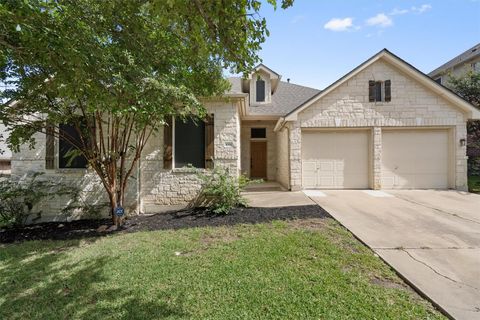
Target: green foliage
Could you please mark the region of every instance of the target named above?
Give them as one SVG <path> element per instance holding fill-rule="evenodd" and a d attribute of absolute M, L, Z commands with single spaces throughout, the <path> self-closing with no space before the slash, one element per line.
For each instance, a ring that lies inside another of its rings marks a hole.
<path fill-rule="evenodd" d="M 466 75 L 459 77 L 455 77 L 451 75 L 449 77 L 449 84 L 455 92 L 474 105 L 480 108 L 480 72 L 469 71 Z"/>
<path fill-rule="evenodd" d="M 473 176 L 469 176 L 468 179 L 469 192 L 475 193 L 479 193 L 480 195 L 480 175 L 474 176 L 476 175 L 471 175 Z"/>
<path fill-rule="evenodd" d="M 478 108 L 480 108 L 480 72 L 471 71 L 462 77 L 457 77 L 449 76 L 449 83 L 453 90 L 458 94 Z M 467 126 L 467 155 L 469 156 L 468 167 L 469 174 L 474 175 L 480 174 L 480 120 L 474 120 L 472 121 L 468 121 Z"/>
<path fill-rule="evenodd" d="M 48 125 L 61 123 L 76 124 L 76 130 L 83 142 L 74 144 L 88 161 L 89 167 L 97 173 L 108 194 L 112 208 L 123 201 L 126 185 L 143 148 L 151 136 L 156 133 L 170 116 L 203 118 L 206 112 L 199 98 L 220 95 L 230 86 L 223 76 L 223 70 L 227 68 L 234 72 L 247 72 L 260 60 L 257 54 L 268 33 L 265 19 L 258 14 L 262 3 L 258 0 L 171 0 L 165 1 L 133 0 L 68 0 L 64 1 L 48 0 L 0 1 L 0 80 L 14 88 L 0 93 L 0 101 L 13 100 L 22 102 L 12 107 L 4 104 L 0 110 L 0 119 L 10 130 L 8 141 L 11 150 L 18 151 L 21 144 L 35 145 L 35 133 L 45 133 Z M 292 4 L 292 0 L 282 0 L 281 7 L 286 8 Z M 68 141 L 59 130 L 51 133 Z M 267 0 L 276 8 L 277 0 Z"/>
<path fill-rule="evenodd" d="M 197 198 L 193 201 L 193 205 L 197 207 L 201 206 L 206 207 L 212 212 L 216 214 L 228 214 L 234 207 L 247 206 L 246 199 L 240 194 L 243 190 L 251 181 L 250 179 L 243 175 L 238 176 L 230 174 L 228 170 L 221 166 L 215 166 L 213 170 L 204 172 L 205 171 L 197 171 L 197 176 L 202 182 L 202 187 Z"/>

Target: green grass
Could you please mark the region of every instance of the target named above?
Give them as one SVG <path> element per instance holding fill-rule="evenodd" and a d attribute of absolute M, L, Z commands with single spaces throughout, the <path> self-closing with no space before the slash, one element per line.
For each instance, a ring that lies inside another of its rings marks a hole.
<path fill-rule="evenodd" d="M 225 227 L 121 234 L 95 239 L 63 241 L 34 241 L 0 247 L 0 319 L 321 319 L 413 319 L 444 318 L 431 305 L 421 299 L 396 276 L 393 271 L 333 220 L 325 219 Z"/>
<path fill-rule="evenodd" d="M 480 193 L 480 176 L 469 176 L 468 179 L 469 191 L 473 193 Z"/>

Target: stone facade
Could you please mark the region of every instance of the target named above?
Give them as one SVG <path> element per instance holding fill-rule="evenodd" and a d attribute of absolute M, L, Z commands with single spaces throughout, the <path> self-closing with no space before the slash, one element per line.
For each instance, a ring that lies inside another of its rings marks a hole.
<path fill-rule="evenodd" d="M 91 206 L 103 206 L 102 210 L 96 212 L 96 216 L 109 216 L 108 203 L 108 197 L 99 178 L 93 170 L 81 169 L 45 169 L 45 147 L 46 141 L 45 134 L 38 133 L 34 135 L 36 142 L 35 148 L 31 149 L 25 145 L 21 145 L 20 152 L 12 154 L 12 167 L 11 178 L 15 180 L 29 179 L 33 173 L 39 172 L 43 173 L 38 179 L 55 181 L 63 184 L 67 186 L 73 186 L 79 189 L 80 195 L 80 201 L 77 205 L 87 204 Z M 41 217 L 35 222 L 46 221 L 66 221 L 74 219 L 85 218 L 89 217 L 87 212 L 77 209 L 68 214 L 61 213 L 63 209 L 73 204 L 71 198 L 67 196 L 57 197 L 45 200 L 32 210 L 35 212 L 42 211 Z M 131 179 L 126 195 L 126 208 L 131 211 L 136 211 L 136 170 Z M 55 149 L 58 152 L 58 140 L 55 143 Z M 58 153 L 56 162 L 58 165 Z"/>
<path fill-rule="evenodd" d="M 284 128 L 277 132 L 277 145 L 276 154 L 277 170 L 276 179 L 284 188 L 289 189 L 290 187 L 289 158 L 289 149 L 288 151 L 289 143 L 288 139 L 289 137 L 289 132 L 288 128 Z"/>
<path fill-rule="evenodd" d="M 374 145 L 373 150 L 373 174 L 373 188 L 381 188 L 380 166 L 382 145 L 381 140 L 381 128 L 403 127 L 422 128 L 431 127 L 448 128 L 453 130 L 455 155 L 455 187 L 460 190 L 465 190 L 467 186 L 467 160 L 465 147 L 455 142 L 466 138 L 466 115 L 458 108 L 390 65 L 382 60 L 378 60 L 372 64 L 298 114 L 298 120 L 292 122 L 290 136 L 291 186 L 294 191 L 302 188 L 301 147 L 301 136 L 302 128 L 356 128 L 360 127 L 372 129 Z M 391 80 L 391 102 L 369 102 L 368 89 L 368 80 L 387 80 Z"/>
<path fill-rule="evenodd" d="M 126 196 L 126 210 L 131 213 L 153 213 L 172 205 L 183 206 L 195 197 L 200 187 L 200 183 L 191 169 L 179 168 L 168 170 L 163 169 L 163 130 L 159 130 L 159 134 L 151 137 L 130 179 Z M 83 169 L 45 169 L 45 148 L 46 140 L 44 134 L 35 134 L 36 144 L 35 149 L 30 149 L 26 146 L 22 146 L 20 152 L 12 154 L 12 179 L 22 179 L 34 172 L 43 172 L 41 179 L 49 179 L 79 188 L 81 200 L 85 203 L 92 205 L 108 204 L 108 198 L 99 178 L 93 170 Z M 238 175 L 240 168 L 240 121 L 236 101 L 219 100 L 206 103 L 207 111 L 214 115 L 214 142 L 215 164 L 227 167 L 232 174 Z M 33 211 L 42 210 L 42 217 L 40 221 L 63 221 L 85 217 L 85 212 L 77 210 L 71 215 L 61 214 L 61 210 L 70 204 L 71 200 L 66 197 L 56 197 L 43 203 Z M 107 207 L 98 214 L 108 216 L 109 212 Z M 56 150 L 58 150 L 58 141 L 56 141 Z"/>
<path fill-rule="evenodd" d="M 277 165 L 276 161 L 277 157 L 277 150 L 276 135 L 274 131 L 275 122 L 269 121 L 243 121 L 241 124 L 241 172 L 247 176 L 250 176 L 250 158 L 251 160 L 250 147 L 251 136 L 250 134 L 251 128 L 266 128 L 266 139 L 255 139 L 258 140 L 265 140 L 267 143 L 267 180 L 275 180 L 277 175 Z"/>
<path fill-rule="evenodd" d="M 152 138 L 143 153 L 140 163 L 141 168 L 140 191 L 140 213 L 147 213 L 157 212 L 173 205 L 183 206 L 193 199 L 196 195 L 201 186 L 199 181 L 191 169 L 183 168 L 175 168 L 166 171 L 163 167 L 163 130 L 160 130 L 158 135 Z M 235 175 L 239 175 L 240 163 L 240 120 L 237 108 L 237 102 L 224 100 L 206 102 L 207 112 L 214 114 L 214 132 L 215 136 L 214 143 L 215 165 L 220 165 L 228 168 L 231 173 Z"/>

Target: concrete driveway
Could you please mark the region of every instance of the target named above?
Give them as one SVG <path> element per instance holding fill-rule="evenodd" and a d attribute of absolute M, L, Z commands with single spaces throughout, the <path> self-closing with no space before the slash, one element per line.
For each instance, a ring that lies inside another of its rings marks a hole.
<path fill-rule="evenodd" d="M 448 314 L 457 319 L 480 319 L 480 195 L 454 191 L 415 190 L 395 191 L 348 190 L 336 191 L 307 191 L 305 193 L 366 244 L 395 269 L 412 285 L 428 297 Z"/>

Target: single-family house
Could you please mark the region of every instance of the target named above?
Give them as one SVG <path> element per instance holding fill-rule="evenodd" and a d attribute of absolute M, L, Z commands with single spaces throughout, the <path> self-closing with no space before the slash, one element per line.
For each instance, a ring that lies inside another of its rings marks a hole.
<path fill-rule="evenodd" d="M 246 78 L 230 78 L 231 88 L 224 96 L 208 99 L 205 103 L 209 116 L 205 122 L 199 123 L 174 120 L 151 139 L 140 160 L 128 191 L 128 208 L 132 211 L 143 213 L 157 212 L 170 205 L 182 205 L 194 198 L 201 184 L 186 164 L 207 170 L 213 165 L 227 167 L 233 175 L 243 173 L 250 177 L 276 181 L 287 190 L 322 189 L 467 189 L 466 125 L 467 119 L 480 119 L 479 110 L 399 57 L 384 49 L 323 90 L 305 87 L 283 80 L 280 74 L 261 64 Z M 79 161 L 69 168 L 62 158 L 62 141 L 54 141 L 38 133 L 36 149 L 29 150 L 26 146 L 12 156 L 12 176 L 21 176 L 31 170 L 45 172 L 46 177 L 76 183 L 94 203 L 105 196 L 101 186 L 83 161 Z M 44 212 L 56 213 L 49 219 L 60 219 L 58 212 L 67 199 L 59 199 L 44 204 Z"/>

